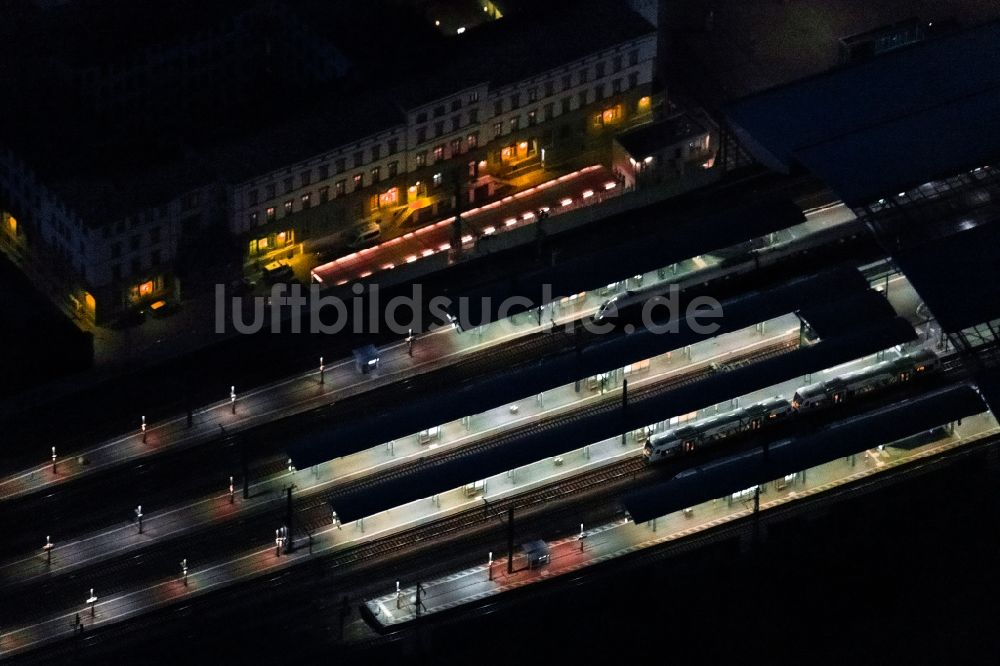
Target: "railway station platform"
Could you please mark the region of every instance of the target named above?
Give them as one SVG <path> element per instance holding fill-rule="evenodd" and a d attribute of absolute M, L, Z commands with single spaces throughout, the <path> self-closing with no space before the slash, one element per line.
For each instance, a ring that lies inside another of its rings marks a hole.
<path fill-rule="evenodd" d="M 244 544 L 230 556 L 220 561 L 197 562 L 195 557 L 187 558 L 191 568 L 185 580 L 176 572 L 135 589 L 120 590 L 106 597 L 95 589 L 93 611 L 87 605 L 88 589 L 81 589 L 80 603 L 56 608 L 43 608 L 25 613 L 23 625 L 6 628 L 0 636 L 0 654 L 7 654 L 72 634 L 75 614 L 79 612 L 86 627 L 116 622 L 183 599 L 252 578 L 276 573 L 320 554 L 354 553 L 359 548 L 370 547 L 377 553 L 392 549 L 391 538 L 408 530 L 470 515 L 469 511 L 493 502 L 549 487 L 559 480 L 580 476 L 583 472 L 606 469 L 623 461 L 639 462 L 640 444 L 629 436 L 623 446 L 619 437 L 596 442 L 554 459 L 550 458 L 486 479 L 471 494 L 466 486 L 349 523 L 332 523 L 313 531 L 310 538 L 297 537 L 295 551 L 281 554 L 281 546 L 272 542 L 270 533 L 259 535 L 259 541 Z M 20 573 L 5 566 L 4 575 L 30 575 L 46 568 L 45 553 L 40 548 L 36 555 L 14 564 Z M 962 439 L 996 430 L 995 420 L 966 419 L 958 432 Z M 127 534 L 110 535 L 103 540 L 121 550 L 142 539 L 132 528 Z M 744 399 L 752 401 L 797 388 L 803 382 L 794 381 L 780 387 L 770 387 Z M 218 517 L 229 505 L 228 495 L 222 494 L 202 508 Z M 550 548 L 553 565 L 561 561 L 568 547 L 557 543 Z M 878 469 L 891 463 L 881 452 L 872 458 L 871 466 Z M 863 360 L 830 370 L 839 375 L 867 362 Z M 730 511 L 717 514 L 716 518 L 724 522 L 744 514 Z M 57 548 L 52 553 L 53 562 L 60 562 L 71 553 Z M 635 549 L 642 543 L 615 547 L 607 557 L 617 556 L 623 548 Z M 643 527 L 623 526 L 607 533 L 617 535 Z M 72 583 L 87 587 L 85 574 L 72 576 Z M 825 478 L 820 474 L 809 473 L 810 484 L 817 484 Z M 147 524 L 150 535 L 159 529 L 152 516 Z M 716 509 L 706 511 L 695 508 L 695 516 L 715 515 Z M 555 571 L 550 564 L 532 574 L 542 578 L 542 571 Z M 585 543 L 585 548 L 597 548 L 597 533 L 594 539 Z M 307 484 L 308 472 L 298 471 L 301 481 Z M 907 450 L 909 456 L 916 455 L 927 448 Z M 657 537 L 655 532 L 645 540 L 664 539 L 662 533 Z M 824 484 L 837 483 L 837 479 L 831 476 Z M 711 407 L 704 413 L 712 413 L 717 408 Z M 673 538 L 684 536 L 679 531 Z"/>
<path fill-rule="evenodd" d="M 411 623 L 418 619 L 487 600 L 495 601 L 499 595 L 575 572 L 640 551 L 678 541 L 749 516 L 753 513 L 754 489 L 747 489 L 639 524 L 624 518 L 613 523 L 586 528 L 581 532 L 548 541 L 550 563 L 530 568 L 522 555 L 514 555 L 512 573 L 508 574 L 506 553 L 483 554 L 483 563 L 442 577 L 420 582 L 420 605 L 418 614 L 416 582 L 408 581 L 399 589 L 365 601 L 363 614 L 375 630 L 383 633 Z M 991 413 L 965 419 L 952 434 L 912 449 L 888 447 L 871 449 L 854 458 L 840 458 L 766 484 L 761 490 L 759 508 L 764 512 L 958 448 L 1000 436 L 1000 428 Z"/>
<path fill-rule="evenodd" d="M 9 499 L 53 488 L 67 481 L 172 449 L 194 446 L 217 439 L 221 436 L 247 430 L 278 418 L 297 414 L 457 362 L 471 353 L 510 342 L 555 323 L 559 325 L 593 314 L 607 298 L 635 284 L 629 281 L 558 302 L 551 320 L 539 322 L 531 316 L 512 317 L 463 333 L 444 327 L 420 336 L 414 342 L 411 353 L 404 341 L 380 349 L 379 371 L 373 374 L 359 375 L 351 359 L 327 360 L 321 371 L 319 358 L 315 370 L 290 377 L 278 382 L 243 392 L 239 386 L 219 386 L 220 400 L 192 411 L 190 422 L 184 413 L 164 421 L 147 423 L 145 433 L 141 429 L 142 414 L 135 415 L 135 430 L 71 453 L 57 449 L 54 471 L 50 441 L 38 443 L 38 464 L 27 468 L 0 470 L 0 499 Z M 804 238 L 815 232 L 854 220 L 851 211 L 839 205 L 807 214 L 807 221 L 770 239 L 774 244 Z M 635 283 L 645 285 L 676 281 L 716 265 L 720 260 L 709 254 L 680 262 L 663 275 L 655 271 L 638 277 Z M 235 389 L 235 409 L 229 388 Z"/>

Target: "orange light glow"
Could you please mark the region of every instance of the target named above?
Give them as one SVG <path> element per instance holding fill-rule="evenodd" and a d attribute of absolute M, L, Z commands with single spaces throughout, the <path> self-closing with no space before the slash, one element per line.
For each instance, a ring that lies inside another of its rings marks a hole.
<path fill-rule="evenodd" d="M 140 296 L 147 296 L 153 292 L 153 281 L 147 281 L 139 285 L 139 292 Z"/>

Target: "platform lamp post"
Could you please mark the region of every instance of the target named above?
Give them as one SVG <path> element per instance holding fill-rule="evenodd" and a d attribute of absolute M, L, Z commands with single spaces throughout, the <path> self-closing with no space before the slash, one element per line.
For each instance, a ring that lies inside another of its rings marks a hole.
<path fill-rule="evenodd" d="M 96 603 L 98 599 L 94 592 L 94 588 L 90 588 L 90 594 L 86 602 L 90 604 L 91 616 L 95 618 L 95 609 Z"/>
<path fill-rule="evenodd" d="M 231 411 L 235 416 L 236 410 L 236 397 L 235 386 L 231 384 L 230 397 L 231 407 Z"/>
<path fill-rule="evenodd" d="M 319 360 L 319 364 L 320 384 L 323 385 L 325 384 L 325 372 L 324 357 L 321 356 Z"/>
<path fill-rule="evenodd" d="M 580 552 L 583 552 L 584 548 L 584 541 L 585 537 L 584 528 L 584 524 L 580 522 L 580 530 L 578 539 L 580 547 Z"/>
<path fill-rule="evenodd" d="M 234 477 L 230 475 L 229 480 L 229 484 L 228 488 L 229 494 L 229 500 L 230 504 L 234 504 Z"/>
<path fill-rule="evenodd" d="M 188 585 L 188 567 L 186 557 L 181 561 L 180 565 L 183 578 L 183 583 L 186 588 Z"/>
<path fill-rule="evenodd" d="M 56 447 L 52 445 L 51 449 L 52 471 L 53 475 L 57 473 L 57 460 Z"/>
<path fill-rule="evenodd" d="M 138 533 L 141 534 L 143 533 L 143 515 L 142 508 L 141 504 L 136 507 L 135 512 L 138 522 Z"/>
<path fill-rule="evenodd" d="M 493 552 L 489 550 L 488 557 L 488 580 L 491 581 L 493 580 Z"/>
<path fill-rule="evenodd" d="M 47 565 L 51 566 L 51 553 L 55 545 L 50 541 L 50 536 L 46 536 L 46 542 L 42 549 L 46 551 Z"/>
<path fill-rule="evenodd" d="M 147 440 L 147 429 L 146 418 L 143 414 L 141 417 L 141 427 L 142 443 L 146 444 Z"/>
<path fill-rule="evenodd" d="M 408 329 L 408 334 L 406 339 L 407 345 L 407 349 L 408 355 L 412 357 L 413 353 L 413 345 L 414 343 L 413 328 Z"/>

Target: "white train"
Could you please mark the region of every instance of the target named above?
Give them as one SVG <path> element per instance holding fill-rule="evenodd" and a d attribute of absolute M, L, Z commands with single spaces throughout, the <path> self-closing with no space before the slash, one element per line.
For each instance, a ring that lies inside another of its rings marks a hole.
<path fill-rule="evenodd" d="M 768 425 L 794 416 L 800 412 L 805 413 L 843 403 L 855 396 L 860 396 L 884 389 L 889 386 L 909 381 L 917 377 L 936 373 L 940 368 L 940 358 L 933 352 L 925 349 L 890 361 L 885 361 L 861 370 L 807 386 L 795 392 L 791 402 L 779 395 L 750 406 L 681 426 L 650 437 L 643 449 L 643 455 L 650 463 L 687 454 L 702 447 L 736 435 L 760 429 Z"/>

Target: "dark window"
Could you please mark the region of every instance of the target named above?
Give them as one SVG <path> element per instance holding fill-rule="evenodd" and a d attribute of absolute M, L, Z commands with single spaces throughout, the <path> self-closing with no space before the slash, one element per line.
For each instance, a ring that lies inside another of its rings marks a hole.
<path fill-rule="evenodd" d="M 434 117 L 440 117 L 444 115 L 446 111 L 446 107 L 444 105 L 440 105 L 435 107 L 433 113 Z"/>
<path fill-rule="evenodd" d="M 474 91 L 468 95 L 468 103 L 471 104 L 479 101 L 479 96 L 478 91 Z"/>
<path fill-rule="evenodd" d="M 597 78 L 603 77 L 605 74 L 605 69 L 606 65 L 604 61 L 601 61 L 595 64 L 595 74 Z"/>
<path fill-rule="evenodd" d="M 569 89 L 572 87 L 571 76 L 570 74 L 567 74 L 562 77 L 562 90 L 564 91 Z"/>
<path fill-rule="evenodd" d="M 502 100 L 496 100 L 494 106 L 494 115 L 501 115 L 503 112 L 503 104 Z"/>
<path fill-rule="evenodd" d="M 255 187 L 247 192 L 247 206 L 255 206 L 258 202 L 258 191 Z"/>
<path fill-rule="evenodd" d="M 353 161 L 354 169 L 362 165 L 364 160 L 364 150 L 359 150 L 354 152 L 353 157 Z"/>
<path fill-rule="evenodd" d="M 300 177 L 301 186 L 305 187 L 311 184 L 311 170 L 301 172 Z"/>
<path fill-rule="evenodd" d="M 451 111 L 456 111 L 460 109 L 462 104 L 460 99 L 454 99 L 451 103 Z"/>
<path fill-rule="evenodd" d="M 398 161 L 392 161 L 388 163 L 388 177 L 392 178 L 396 176 L 398 172 Z"/>
<path fill-rule="evenodd" d="M 266 193 L 267 199 L 273 199 L 276 195 L 276 188 L 275 184 L 270 184 L 266 186 Z"/>
<path fill-rule="evenodd" d="M 571 98 L 568 96 L 562 98 L 561 103 L 561 114 L 568 114 L 571 110 Z"/>
<path fill-rule="evenodd" d="M 427 121 L 427 113 L 425 112 L 421 112 L 416 115 L 416 122 L 419 123 L 423 123 Z"/>
<path fill-rule="evenodd" d="M 578 78 L 579 84 L 585 84 L 588 80 L 588 69 L 583 69 L 578 72 Z"/>
<path fill-rule="evenodd" d="M 324 186 L 319 188 L 319 199 L 320 203 L 326 203 L 329 199 L 329 186 Z"/>
<path fill-rule="evenodd" d="M 628 77 L 628 85 L 630 89 L 638 86 L 638 72 L 631 72 Z"/>
<path fill-rule="evenodd" d="M 617 73 L 621 71 L 622 67 L 622 59 L 621 55 L 616 55 L 613 59 L 613 72 Z"/>
<path fill-rule="evenodd" d="M 294 187 L 293 186 L 293 177 L 288 177 L 284 179 L 284 193 L 287 194 L 293 191 Z"/>
<path fill-rule="evenodd" d="M 613 80 L 613 93 L 619 93 L 622 91 L 622 87 L 623 79 L 621 78 L 617 78 Z"/>
<path fill-rule="evenodd" d="M 468 119 L 470 124 L 474 124 L 479 122 L 478 115 L 478 108 L 473 108 L 468 110 Z"/>
<path fill-rule="evenodd" d="M 629 65 L 634 66 L 638 64 L 639 54 L 637 50 L 634 50 L 629 53 Z"/>
<path fill-rule="evenodd" d="M 421 144 L 426 142 L 427 138 L 426 133 L 426 127 L 421 127 L 417 128 L 416 133 L 416 140 L 417 144 Z"/>
<path fill-rule="evenodd" d="M 388 140 L 388 154 L 390 155 L 394 154 L 398 152 L 398 138 L 394 137 Z"/>
<path fill-rule="evenodd" d="M 371 157 L 372 161 L 381 159 L 381 144 L 377 144 L 371 147 Z"/>
<path fill-rule="evenodd" d="M 554 89 L 554 82 L 551 80 L 545 82 L 544 87 L 545 85 L 545 96 L 549 97 L 550 96 L 554 95 L 555 90 Z"/>
<path fill-rule="evenodd" d="M 343 173 L 346 169 L 346 158 L 338 158 L 335 163 L 336 173 Z"/>
<path fill-rule="evenodd" d="M 438 137 L 442 136 L 445 132 L 444 126 L 444 121 L 437 121 L 435 124 L 435 136 Z"/>
<path fill-rule="evenodd" d="M 461 127 L 461 115 L 457 115 L 452 117 L 451 122 L 451 131 L 455 131 Z"/>
<path fill-rule="evenodd" d="M 520 93 L 515 93 L 510 96 L 511 109 L 518 109 L 520 106 Z"/>
<path fill-rule="evenodd" d="M 532 87 L 528 92 L 528 103 L 533 103 L 537 101 L 538 97 L 538 87 Z"/>
<path fill-rule="evenodd" d="M 544 105 L 544 116 L 543 120 L 551 120 L 554 116 L 554 103 L 551 102 Z"/>
<path fill-rule="evenodd" d="M 321 180 L 326 180 L 329 176 L 329 166 L 325 164 L 318 167 L 318 180 L 323 181 Z"/>
<path fill-rule="evenodd" d="M 587 105 L 587 91 L 583 90 L 578 93 L 578 106 L 581 108 Z"/>

